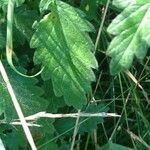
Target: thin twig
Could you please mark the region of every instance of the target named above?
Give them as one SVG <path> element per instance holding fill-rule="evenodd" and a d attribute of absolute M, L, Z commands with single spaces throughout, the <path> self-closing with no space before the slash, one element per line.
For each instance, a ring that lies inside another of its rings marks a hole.
<path fill-rule="evenodd" d="M 131 93 L 130 91 L 127 96 L 126 100 L 123 107 L 120 118 L 119 118 L 113 131 L 109 139 L 109 141 L 112 141 L 112 137 L 113 138 L 115 133 L 117 130 L 119 126 L 119 124 L 124 112 L 129 98 Z"/>
<path fill-rule="evenodd" d="M 98 146 L 97 133 L 97 129 L 94 129 L 93 132 L 93 137 L 95 148 L 95 150 L 97 150 Z"/>
<path fill-rule="evenodd" d="M 129 70 L 126 70 L 125 73 L 129 76 L 127 77 L 131 77 L 129 78 L 133 80 L 132 81 L 142 90 L 142 92 L 148 103 L 149 104 L 150 104 L 150 100 L 149 99 L 147 93 L 144 89 L 140 84 L 138 81 L 134 76 Z"/>
<path fill-rule="evenodd" d="M 27 122 L 27 126 L 34 127 L 40 127 L 42 126 L 38 124 L 28 123 Z M 8 124 L 15 125 L 22 125 L 21 122 L 11 122 Z"/>
<path fill-rule="evenodd" d="M 95 96 L 97 90 L 99 85 L 102 74 L 102 71 L 101 71 L 98 77 L 98 79 L 93 93 L 93 96 Z"/>
<path fill-rule="evenodd" d="M 24 118 L 27 120 L 36 120 L 40 118 L 75 118 L 79 117 L 79 114 L 81 118 L 82 117 L 119 117 L 121 116 L 115 113 L 107 113 L 103 112 L 95 113 L 88 113 L 80 112 L 80 115 L 79 113 L 62 114 L 55 114 L 43 112 L 38 112 L 40 113 L 37 113 L 33 115 L 26 117 Z"/>
<path fill-rule="evenodd" d="M 80 142 L 78 142 L 76 148 L 76 150 L 80 150 Z M 81 134 L 79 134 L 78 137 L 78 141 L 82 140 L 81 139 Z"/>
<path fill-rule="evenodd" d="M 16 97 L 12 87 L 8 78 L 7 74 L 1 61 L 0 59 L 0 71 L 4 81 L 5 81 L 8 91 L 10 95 L 15 108 L 17 113 L 22 125 L 24 131 L 28 141 L 32 149 L 32 150 L 36 150 L 36 148 L 33 138 L 29 129 L 26 121 L 22 111 L 19 103 Z"/>
<path fill-rule="evenodd" d="M 55 114 L 43 112 L 38 112 L 40 113 L 37 113 L 33 115 L 26 117 L 25 118 L 26 121 L 34 121 L 41 118 L 78 118 L 79 114 L 79 113 L 63 114 Z M 80 115 L 80 117 L 84 117 L 88 118 L 95 117 L 119 117 L 121 116 L 115 113 L 107 113 L 103 112 L 97 113 L 87 113 L 81 112 Z M 17 121 L 20 119 L 16 119 L 11 122 L 10 123 L 10 124 L 15 125 L 21 125 L 21 122 Z M 29 126 L 40 127 L 42 126 L 38 124 L 34 124 L 29 122 L 29 123 L 26 124 Z M 4 121 L 3 123 L 5 123 Z"/>
<path fill-rule="evenodd" d="M 78 116 L 76 120 L 74 131 L 72 139 L 72 141 L 70 150 L 73 150 L 74 148 L 75 141 L 78 130 L 78 126 L 80 117 L 80 114 L 81 110 L 78 110 Z"/>
<path fill-rule="evenodd" d="M 133 139 L 138 141 L 142 144 L 149 150 L 150 150 L 150 145 L 149 145 L 140 137 L 139 137 L 132 132 L 128 130 L 126 130 L 127 132 Z"/>
<path fill-rule="evenodd" d="M 86 141 L 84 150 L 87 150 L 88 148 L 89 141 L 90 137 L 90 134 L 88 134 L 87 139 Z"/>
<path fill-rule="evenodd" d="M 107 2 L 104 12 L 101 23 L 99 29 L 97 36 L 95 45 L 95 49 L 94 53 L 96 53 L 96 52 L 100 38 L 102 30 L 106 16 L 106 15 L 110 1 L 111 0 L 107 0 Z"/>

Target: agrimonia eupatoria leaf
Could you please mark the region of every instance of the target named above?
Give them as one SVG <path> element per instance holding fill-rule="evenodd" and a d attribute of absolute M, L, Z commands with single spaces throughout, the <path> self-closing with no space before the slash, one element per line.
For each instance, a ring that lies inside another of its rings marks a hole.
<path fill-rule="evenodd" d="M 109 46 L 107 51 L 107 55 L 111 57 L 112 59 L 110 63 L 110 70 L 112 75 L 116 74 L 131 67 L 134 57 L 135 57 L 141 61 L 143 60 L 147 52 L 148 46 L 150 46 L 150 0 L 146 1 L 138 0 L 135 4 L 131 2 L 132 3 L 128 5 L 128 7 L 123 10 L 122 13 L 117 16 L 108 27 L 108 32 L 111 34 L 116 35 L 116 36 L 112 41 Z M 114 4 L 117 1 L 119 0 L 114 0 Z"/>
<path fill-rule="evenodd" d="M 14 25 L 22 34 L 25 38 L 25 40 L 26 38 L 29 42 L 33 34 L 33 30 L 32 25 L 34 22 L 38 17 L 38 12 L 34 10 L 29 10 L 28 7 L 24 6 L 20 6 L 22 7 L 18 7 L 15 9 L 14 16 Z"/>
<path fill-rule="evenodd" d="M 0 46 L 0 50 L 4 48 L 3 47 L 5 46 L 5 38 L 2 33 L 0 29 L 0 44 L 1 42 Z"/>
<path fill-rule="evenodd" d="M 131 4 L 135 4 L 136 2 L 136 0 L 123 0 L 125 1 L 121 0 L 113 0 L 113 5 L 121 9 L 123 9 L 127 7 L 127 6 Z"/>
<path fill-rule="evenodd" d="M 21 106 L 25 116 L 30 115 L 32 115 L 40 111 L 45 111 L 47 107 L 48 103 L 45 99 L 44 99 L 40 97 L 44 94 L 43 90 L 39 87 L 34 84 L 37 84 L 37 80 L 35 79 L 31 79 L 23 77 L 19 75 L 12 71 L 10 67 L 7 66 L 5 69 L 6 69 L 9 79 L 14 91 L 19 102 Z M 17 115 L 14 107 L 6 87 L 5 83 L 0 75 L 0 114 L 4 113 L 5 117 L 6 120 L 9 121 L 17 118 Z M 24 72 L 24 70 L 22 69 L 20 70 Z"/>
<path fill-rule="evenodd" d="M 87 32 L 93 31 L 93 27 L 91 25 L 84 17 L 82 12 L 63 2 L 59 1 L 54 1 L 50 0 L 39 4 L 45 8 L 44 4 L 49 4 L 49 7 L 46 6 L 46 8 L 50 8 L 51 12 L 49 14 L 45 15 L 43 19 L 39 22 L 34 24 L 34 29 L 36 30 L 31 40 L 31 47 L 36 49 L 34 57 L 34 62 L 37 64 L 42 64 L 45 68 L 41 75 L 44 80 L 52 79 L 53 87 L 55 95 L 59 97 L 64 96 L 65 101 L 69 106 L 73 106 L 77 108 L 81 108 L 86 102 L 86 95 L 91 89 L 91 85 L 90 87 L 91 81 L 95 81 L 95 76 L 91 68 L 97 68 L 97 62 L 91 50 L 94 50 L 94 45 L 89 37 Z"/>
<path fill-rule="evenodd" d="M 57 112 L 59 108 L 66 106 L 65 101 L 64 103 L 64 98 L 62 97 L 56 97 L 54 93 L 52 84 L 51 80 L 46 80 L 48 81 L 45 81 L 42 87 L 43 88 L 45 92 L 44 94 L 44 98 L 48 100 L 49 102 L 49 104 L 47 108 L 47 112 L 55 113 Z"/>
<path fill-rule="evenodd" d="M 122 145 L 110 142 L 109 142 L 100 148 L 103 150 L 134 150 L 130 148 L 129 147 L 123 146 Z"/>

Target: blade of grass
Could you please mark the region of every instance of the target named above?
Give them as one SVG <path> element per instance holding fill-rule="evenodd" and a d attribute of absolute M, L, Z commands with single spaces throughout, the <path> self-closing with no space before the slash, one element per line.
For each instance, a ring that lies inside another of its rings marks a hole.
<path fill-rule="evenodd" d="M 20 120 L 24 131 L 28 141 L 32 149 L 32 150 L 36 150 L 36 147 L 31 133 L 28 126 L 22 111 L 19 103 L 14 92 L 11 84 L 8 77 L 4 67 L 0 59 L 0 71 L 3 79 L 6 84 L 8 91 L 10 95 L 16 111 Z"/>
<path fill-rule="evenodd" d="M 107 0 L 107 3 L 105 8 L 104 13 L 102 17 L 102 19 L 99 29 L 96 40 L 95 45 L 95 49 L 94 53 L 96 53 L 99 41 L 103 27 L 105 20 L 107 12 L 109 6 L 110 0 Z"/>
<path fill-rule="evenodd" d="M 121 120 L 125 109 L 130 96 L 130 92 L 132 91 L 129 91 L 129 92 L 126 99 L 124 104 L 123 105 L 123 110 L 122 108 L 121 116 L 118 120 L 114 129 L 109 139 L 109 141 L 113 141 L 112 140 L 119 126 L 119 124 Z"/>
<path fill-rule="evenodd" d="M 74 131 L 72 139 L 71 147 L 70 150 L 73 150 L 74 148 L 76 136 L 78 131 L 79 125 L 80 114 L 81 110 L 78 110 L 78 114 L 79 114 L 76 120 Z"/>
<path fill-rule="evenodd" d="M 13 16 L 14 12 L 15 0 L 10 0 L 8 1 L 7 16 L 7 31 L 6 46 L 6 55 L 8 63 L 13 70 L 18 74 L 25 77 L 31 78 L 39 75 L 43 71 L 45 67 L 42 68 L 39 72 L 34 75 L 29 76 L 22 73 L 18 71 L 14 65 L 12 60 L 13 52 Z"/>
<path fill-rule="evenodd" d="M 132 132 L 128 130 L 126 130 L 127 132 L 131 137 L 132 139 L 133 137 L 133 139 L 138 141 L 142 144 L 149 150 L 150 150 L 150 145 L 149 145 L 140 137 L 139 137 Z"/>

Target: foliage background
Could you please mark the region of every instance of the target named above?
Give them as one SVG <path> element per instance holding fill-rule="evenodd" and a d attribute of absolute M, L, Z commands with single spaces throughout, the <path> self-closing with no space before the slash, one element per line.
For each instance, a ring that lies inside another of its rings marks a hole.
<path fill-rule="evenodd" d="M 118 0 L 111 1 L 107 0 L 29 0 L 16 0 L 15 5 L 13 21 L 13 61 L 15 66 L 20 72 L 30 75 L 34 74 L 44 67 L 41 75 L 34 78 L 25 78 L 16 73 L 10 66 L 6 60 L 6 37 L 7 15 L 7 8 L 8 0 L 0 0 L 0 49 L 1 59 L 4 65 L 11 83 L 25 116 L 29 116 L 41 111 L 45 111 L 48 113 L 75 113 L 79 109 L 83 112 L 93 113 L 102 112 L 107 112 L 120 114 L 121 118 L 113 118 L 115 117 L 105 118 L 98 117 L 92 118 L 80 118 L 79 123 L 79 127 L 76 138 L 74 149 L 82 149 L 86 150 L 91 148 L 98 149 L 137 149 L 143 150 L 150 149 L 150 128 L 149 105 L 150 88 L 149 84 L 150 80 L 149 53 L 148 51 L 150 43 L 150 23 L 149 19 L 150 13 L 150 0 L 132 0 L 128 1 Z M 56 149 L 65 150 L 70 149 L 76 121 L 76 118 L 68 118 L 52 119 L 42 118 L 33 122 L 42 126 L 40 128 L 34 127 L 30 127 L 33 137 L 38 149 Z M 22 128 L 9 124 L 17 118 L 17 115 L 2 77 L 0 75 L 0 136 L 6 149 L 16 150 L 23 149 L 30 149 Z M 133 77 L 137 80 L 142 88 L 135 84 Z M 131 75 L 126 72 L 129 68 Z"/>

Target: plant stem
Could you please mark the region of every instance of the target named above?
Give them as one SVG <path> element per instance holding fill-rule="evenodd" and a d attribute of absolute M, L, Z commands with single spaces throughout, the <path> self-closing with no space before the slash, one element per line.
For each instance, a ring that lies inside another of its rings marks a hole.
<path fill-rule="evenodd" d="M 85 146 L 84 150 L 87 150 L 88 148 L 89 141 L 90 137 L 90 134 L 88 134 Z"/>
<path fill-rule="evenodd" d="M 111 0 L 107 0 L 107 2 L 104 12 L 101 23 L 99 29 L 98 34 L 96 40 L 95 46 L 95 50 L 94 52 L 95 54 L 98 46 L 98 43 L 100 39 L 101 34 L 103 27 L 106 16 L 106 15 L 110 1 Z"/>
<path fill-rule="evenodd" d="M 78 114 L 79 114 L 76 120 L 74 131 L 72 141 L 70 150 L 73 150 L 75 142 L 75 139 L 78 131 L 78 127 L 80 116 L 80 114 L 81 110 L 78 110 Z"/>

